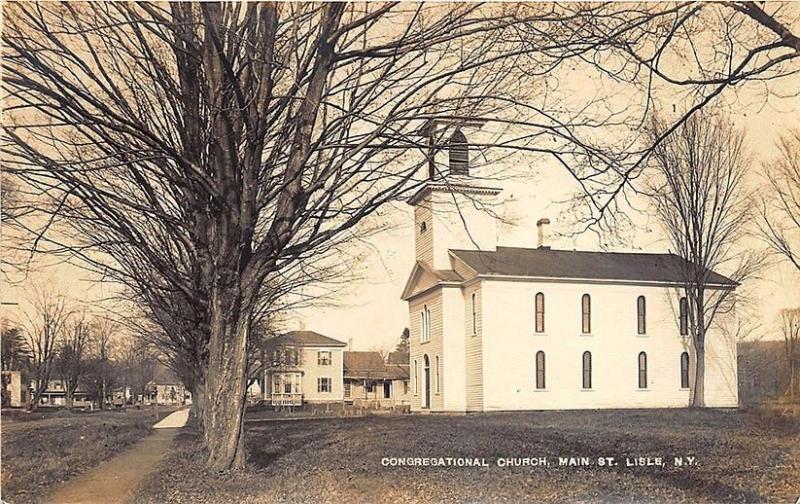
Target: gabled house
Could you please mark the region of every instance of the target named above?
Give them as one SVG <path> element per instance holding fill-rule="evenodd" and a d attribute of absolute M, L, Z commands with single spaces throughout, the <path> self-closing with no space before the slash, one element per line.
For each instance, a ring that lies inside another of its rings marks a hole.
<path fill-rule="evenodd" d="M 66 406 L 66 387 L 63 380 L 48 380 L 46 391 L 42 393 L 39 405 L 41 407 L 62 407 Z M 89 394 L 80 384 L 73 394 L 73 408 L 86 408 L 92 406 Z M 35 386 L 31 384 L 31 390 Z"/>
<path fill-rule="evenodd" d="M 409 404 L 408 383 L 408 354 L 390 353 L 385 361 L 377 351 L 346 351 L 344 355 L 344 399 L 346 403 L 361 404 L 372 407 L 389 407 L 399 405 Z"/>
<path fill-rule="evenodd" d="M 274 406 L 298 406 L 307 403 L 341 402 L 343 398 L 343 356 L 345 343 L 312 331 L 300 330 L 289 332 L 271 339 L 266 343 L 263 357 L 263 385 L 262 392 L 264 401 Z"/>

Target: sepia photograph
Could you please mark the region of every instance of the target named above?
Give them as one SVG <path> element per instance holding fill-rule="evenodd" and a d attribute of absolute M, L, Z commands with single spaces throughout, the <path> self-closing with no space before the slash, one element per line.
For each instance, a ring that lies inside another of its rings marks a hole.
<path fill-rule="evenodd" d="M 321 503 L 800 503 L 800 1 L 697 1 L 522 2 L 90 1 L 0 1 L 0 354 L 2 365 L 0 504 Z"/>

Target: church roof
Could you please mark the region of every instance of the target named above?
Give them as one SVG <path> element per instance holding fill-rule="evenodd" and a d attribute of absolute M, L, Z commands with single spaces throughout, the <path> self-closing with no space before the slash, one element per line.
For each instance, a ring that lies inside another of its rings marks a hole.
<path fill-rule="evenodd" d="M 555 278 L 636 281 L 682 283 L 683 279 L 682 272 L 688 262 L 675 254 L 598 252 L 561 250 L 543 248 L 497 247 L 497 251 L 452 250 L 450 252 L 480 275 L 514 276 Z M 738 283 L 716 272 L 710 271 L 707 283 L 735 287 Z"/>
<path fill-rule="evenodd" d="M 297 330 L 288 332 L 271 340 L 271 343 L 289 346 L 303 346 L 322 347 L 326 346 L 335 347 L 344 347 L 348 345 L 343 342 L 315 332 L 307 330 Z"/>

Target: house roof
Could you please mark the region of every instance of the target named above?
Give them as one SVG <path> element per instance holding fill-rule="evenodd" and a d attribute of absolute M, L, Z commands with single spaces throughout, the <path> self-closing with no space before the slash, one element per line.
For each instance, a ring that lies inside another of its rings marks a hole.
<path fill-rule="evenodd" d="M 303 330 L 288 332 L 273 339 L 270 343 L 275 343 L 290 346 L 333 347 L 347 347 L 346 343 L 312 331 Z"/>
<path fill-rule="evenodd" d="M 580 279 L 615 280 L 682 283 L 683 279 L 682 272 L 688 262 L 682 258 L 673 254 L 599 252 L 559 250 L 540 248 L 497 247 L 496 251 L 452 250 L 450 252 L 480 275 L 499 276 L 517 276 Z M 738 283 L 716 272 L 710 271 L 707 283 L 735 287 Z"/>
<path fill-rule="evenodd" d="M 388 365 L 394 365 L 409 366 L 409 352 L 403 352 L 395 351 L 388 354 L 386 361 Z"/>
<path fill-rule="evenodd" d="M 387 365 L 379 353 L 374 351 L 348 352 L 344 352 L 344 379 L 374 379 L 378 380 L 393 379 L 408 379 L 408 370 L 399 365 L 393 364 Z"/>

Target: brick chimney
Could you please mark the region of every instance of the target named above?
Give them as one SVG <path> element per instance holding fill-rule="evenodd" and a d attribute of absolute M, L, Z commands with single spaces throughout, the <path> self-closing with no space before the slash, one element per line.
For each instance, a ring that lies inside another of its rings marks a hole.
<path fill-rule="evenodd" d="M 547 233 L 546 226 L 550 224 L 550 220 L 547 218 L 542 218 L 537 221 L 538 239 L 538 248 L 550 249 L 550 247 L 547 241 Z"/>

